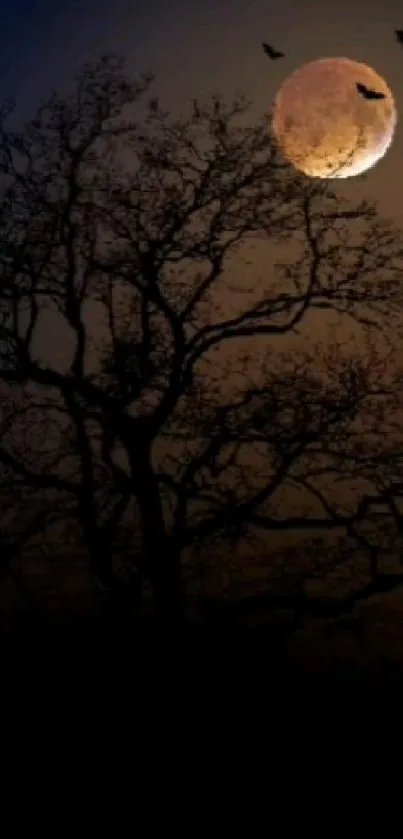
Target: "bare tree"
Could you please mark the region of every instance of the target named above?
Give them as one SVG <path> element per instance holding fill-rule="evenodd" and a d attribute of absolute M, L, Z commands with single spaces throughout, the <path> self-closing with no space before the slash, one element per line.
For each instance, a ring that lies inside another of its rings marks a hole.
<path fill-rule="evenodd" d="M 105 58 L 80 73 L 74 91 L 63 99 L 54 93 L 19 134 L 8 127 L 6 110 L 0 121 L 1 226 L 0 358 L 3 381 L 31 386 L 53 398 L 67 420 L 75 464 L 32 468 L 23 450 L 14 453 L 3 444 L 0 460 L 37 486 L 48 484 L 72 495 L 84 536 L 91 548 L 94 572 L 110 582 L 109 526 L 113 529 L 130 497 L 136 503 L 141 528 L 144 569 L 152 584 L 158 620 L 175 623 L 182 610 L 181 556 L 185 547 L 216 533 L 233 534 L 249 526 L 275 529 L 307 527 L 304 516 L 289 516 L 284 524 L 269 507 L 277 491 L 291 481 L 318 500 L 319 489 L 310 486 L 314 473 L 347 465 L 346 440 L 353 439 L 355 421 L 381 398 L 392 399 L 367 366 L 342 358 L 327 382 L 325 372 L 334 360 L 297 357 L 289 372 L 275 376 L 268 365 L 259 383 L 252 386 L 246 370 L 241 375 L 239 394 L 231 399 L 220 392 L 225 354 L 233 349 L 251 359 L 272 350 L 274 339 L 295 338 L 313 311 L 335 312 L 346 321 L 368 329 L 400 315 L 402 246 L 400 235 L 366 201 L 353 208 L 320 183 L 296 176 L 279 158 L 265 119 L 250 124 L 247 102 L 240 98 L 228 105 L 216 96 L 206 103 L 195 102 L 189 116 L 174 118 L 162 110 L 157 99 L 146 100 L 149 77 L 130 84 L 119 59 Z M 349 527 L 369 509 L 366 500 L 350 515 L 333 509 L 324 494 L 320 520 L 309 520 L 309 527 Z M 241 460 L 241 453 L 254 446 L 264 450 L 267 468 L 258 470 L 258 489 Z M 50 321 L 65 346 L 63 361 L 56 363 L 48 338 Z M 100 498 L 108 485 L 107 519 L 100 512 Z M 46 415 L 56 408 L 42 407 Z"/>

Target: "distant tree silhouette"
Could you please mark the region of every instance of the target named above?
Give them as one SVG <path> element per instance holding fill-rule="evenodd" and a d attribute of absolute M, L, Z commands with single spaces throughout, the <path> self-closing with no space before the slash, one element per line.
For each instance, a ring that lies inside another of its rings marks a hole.
<path fill-rule="evenodd" d="M 0 374 L 4 384 L 33 389 L 44 419 L 58 427 L 57 411 L 63 416 L 56 460 L 49 462 L 20 438 L 13 450 L 4 440 L 0 447 L 0 462 L 33 487 L 52 488 L 70 498 L 90 553 L 93 570 L 106 587 L 113 587 L 112 542 L 129 501 L 135 504 L 141 532 L 143 572 L 151 582 L 158 621 L 175 624 L 183 610 L 182 559 L 185 550 L 213 540 L 238 540 L 250 527 L 265 531 L 294 530 L 341 531 L 353 539 L 353 529 L 370 515 L 374 498 L 387 509 L 395 494 L 388 477 L 382 488 L 376 480 L 379 463 L 397 459 L 386 435 L 387 423 L 399 406 L 396 382 L 372 348 L 363 359 L 330 341 L 319 358 L 302 350 L 282 360 L 280 369 L 269 362 L 276 342 L 299 335 L 313 312 L 336 312 L 342 321 L 369 330 L 385 326 L 398 316 L 402 292 L 402 243 L 400 235 L 365 201 L 352 208 L 325 184 L 300 177 L 281 161 L 264 119 L 251 123 L 246 100 L 195 102 L 188 117 L 174 117 L 163 111 L 157 99 L 146 99 L 151 77 L 129 82 L 120 59 L 107 57 L 81 71 L 72 93 L 63 98 L 54 93 L 20 133 L 8 126 L 11 108 L 3 108 L 0 121 L 0 171 L 2 175 L 0 215 Z M 346 480 L 366 479 L 367 483 L 350 512 L 334 502 L 328 484 L 336 474 Z M 318 512 L 282 513 L 281 491 L 295 486 Z M 234 352 L 246 362 L 239 368 L 236 392 L 225 392 L 225 376 L 233 373 L 224 354 Z M 58 346 L 64 347 L 63 361 L 54 361 Z M 372 585 L 379 572 L 371 565 Z"/>

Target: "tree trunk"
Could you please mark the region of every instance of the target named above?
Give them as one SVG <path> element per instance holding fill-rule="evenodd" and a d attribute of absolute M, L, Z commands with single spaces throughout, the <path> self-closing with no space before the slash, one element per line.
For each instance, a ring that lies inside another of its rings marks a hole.
<path fill-rule="evenodd" d="M 134 617 L 141 598 L 142 575 L 133 576 L 129 581 L 123 581 L 117 578 L 113 566 L 113 561 L 111 545 L 104 539 L 101 531 L 87 527 L 86 538 L 90 556 L 92 570 L 104 591 L 106 609 L 108 610 L 109 616 L 124 615 L 130 618 Z"/>
<path fill-rule="evenodd" d="M 89 552 L 92 572 L 102 586 L 106 591 L 110 591 L 113 584 L 113 572 L 111 546 L 102 538 L 96 525 L 90 522 L 89 518 L 82 521 L 82 528 L 85 541 Z"/>
<path fill-rule="evenodd" d="M 167 533 L 165 523 L 161 498 L 157 480 L 153 469 L 150 447 L 144 446 L 137 448 L 130 453 L 130 460 L 135 494 L 138 502 L 141 521 L 144 557 L 146 570 L 149 575 L 153 591 L 156 622 L 161 625 L 174 627 L 179 625 L 183 617 L 183 598 L 181 574 L 180 551 Z"/>

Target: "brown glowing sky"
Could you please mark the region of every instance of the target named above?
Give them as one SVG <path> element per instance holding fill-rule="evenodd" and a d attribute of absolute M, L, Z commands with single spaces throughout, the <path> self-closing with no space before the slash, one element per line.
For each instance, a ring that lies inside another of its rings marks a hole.
<path fill-rule="evenodd" d="M 180 0 L 150 0 L 146 4 L 125 0 L 66 0 L 62 5 L 45 0 L 16 0 L 1 22 L 0 95 L 16 94 L 21 107 L 28 107 L 49 90 L 50 85 L 64 85 L 83 62 L 103 52 L 116 51 L 126 54 L 129 70 L 154 70 L 157 75 L 157 87 L 165 102 L 173 108 L 185 108 L 192 97 L 208 95 L 213 89 L 229 96 L 238 88 L 254 100 L 256 112 L 268 111 L 281 82 L 302 63 L 325 56 L 344 55 L 372 66 L 385 78 L 394 93 L 398 112 L 403 112 L 403 51 L 394 40 L 393 30 L 403 25 L 403 10 L 400 0 L 383 0 L 382 4 L 363 0 L 341 0 L 336 4 L 318 4 L 316 0 L 208 0 L 201 4 Z M 344 195 L 379 199 L 381 210 L 403 223 L 403 204 L 401 196 L 402 127 L 398 126 L 392 149 L 363 182 L 346 181 L 343 185 Z M 269 62 L 259 47 L 264 38 L 287 53 L 283 61 Z"/>
<path fill-rule="evenodd" d="M 40 97 L 46 96 L 50 86 L 63 87 L 83 63 L 107 52 L 124 53 L 130 72 L 153 70 L 157 75 L 156 88 L 164 105 L 175 110 L 186 110 L 193 97 L 202 98 L 214 91 L 229 97 L 239 90 L 254 101 L 254 114 L 269 113 L 277 91 L 286 77 L 305 62 L 322 57 L 343 55 L 372 66 L 385 78 L 394 94 L 398 112 L 403 113 L 403 51 L 395 41 L 393 30 L 403 26 L 403 8 L 401 0 L 340 0 L 336 3 L 320 3 L 316 0 L 208 0 L 201 3 L 189 0 L 147 0 L 146 4 L 131 0 L 66 0 L 62 5 L 50 0 L 16 0 L 7 10 L 5 25 L 0 28 L 0 98 L 15 93 L 21 111 L 29 113 Z M 380 210 L 403 227 L 402 172 L 403 141 L 402 126 L 398 124 L 394 142 L 386 157 L 363 179 L 337 181 L 337 192 L 354 201 L 363 197 L 378 201 Z M 60 325 L 54 317 L 48 320 L 39 340 L 44 356 L 51 356 L 55 366 L 64 365 L 70 354 L 68 334 L 61 339 Z M 330 319 L 318 312 L 307 316 L 304 331 L 310 343 L 325 341 Z M 249 269 L 254 286 L 265 283 L 270 275 L 269 254 L 264 257 L 260 251 Z M 261 49 L 261 40 L 267 40 L 286 53 L 285 60 L 270 63 Z M 98 311 L 92 307 L 87 319 L 92 333 L 99 336 L 102 326 Z M 292 336 L 277 346 L 280 351 L 301 339 Z M 354 337 L 345 329 L 342 338 L 347 344 Z M 236 266 L 238 282 L 242 282 L 242 267 Z M 228 307 L 231 301 L 222 294 L 222 302 Z M 231 353 L 238 349 L 232 346 L 226 360 L 231 363 Z M 266 341 L 260 355 L 268 351 Z M 242 343 L 243 354 L 250 348 Z"/>
<path fill-rule="evenodd" d="M 363 0 L 340 0 L 337 4 L 319 3 L 315 0 L 207 0 L 202 4 L 181 0 L 148 0 L 146 4 L 125 0 L 65 0 L 62 6 L 48 0 L 16 0 L 1 32 L 0 69 L 0 98 L 11 93 L 16 96 L 21 113 L 30 112 L 40 97 L 47 96 L 50 86 L 63 88 L 83 63 L 107 52 L 118 52 L 126 55 L 129 72 L 152 70 L 156 75 L 155 92 L 160 95 L 163 105 L 174 110 L 187 110 L 193 97 L 200 98 L 216 91 L 230 97 L 239 90 L 253 100 L 252 116 L 270 112 L 275 95 L 285 78 L 305 62 L 328 56 L 343 55 L 372 66 L 384 77 L 394 94 L 398 113 L 403 113 L 403 50 L 395 41 L 393 29 L 403 27 L 403 10 L 400 0 L 383 0 L 382 4 Z M 382 161 L 363 178 L 337 181 L 337 192 L 353 201 L 363 197 L 378 201 L 381 212 L 403 226 L 402 175 L 403 138 L 402 126 L 398 123 L 393 146 Z M 66 346 L 59 339 L 58 325 L 53 321 L 46 330 L 46 345 L 51 348 L 54 360 L 60 352 L 60 362 L 65 358 Z M 262 52 L 261 41 L 266 39 L 287 54 L 284 60 L 270 62 Z M 315 337 L 319 341 L 326 325 L 323 317 L 315 319 Z M 268 268 L 259 261 L 252 269 L 257 283 Z"/>

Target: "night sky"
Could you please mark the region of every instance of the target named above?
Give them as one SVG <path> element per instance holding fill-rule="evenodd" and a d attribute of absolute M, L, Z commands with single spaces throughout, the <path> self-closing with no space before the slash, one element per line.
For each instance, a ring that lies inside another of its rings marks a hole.
<path fill-rule="evenodd" d="M 400 0 L 340 0 L 335 4 L 305 0 L 207 0 L 202 4 L 181 0 L 148 0 L 147 4 L 128 0 L 68 0 L 59 6 L 54 0 L 15 0 L 11 3 L 1 0 L 0 97 L 15 96 L 20 109 L 29 109 L 54 86 L 62 89 L 83 63 L 105 52 L 118 52 L 126 56 L 129 72 L 150 70 L 156 73 L 155 89 L 169 108 L 186 109 L 191 99 L 217 91 L 229 97 L 239 89 L 254 101 L 257 112 L 269 110 L 276 91 L 284 78 L 305 61 L 326 56 L 344 56 L 368 63 L 387 80 L 394 93 L 398 111 L 403 113 L 403 49 L 395 42 L 393 29 L 403 27 L 403 8 Z M 363 182 L 345 181 L 342 188 L 351 199 L 362 195 L 379 200 L 381 211 L 403 223 L 403 203 L 401 199 L 401 182 L 403 143 L 402 126 L 398 125 L 392 149 Z M 285 60 L 273 63 L 266 59 L 261 49 L 261 40 L 268 40 L 287 54 Z"/>
<path fill-rule="evenodd" d="M 163 106 L 175 111 L 187 111 L 193 97 L 202 98 L 216 92 L 230 99 L 239 90 L 253 102 L 251 118 L 270 111 L 276 92 L 284 79 L 304 62 L 326 56 L 344 56 L 367 63 L 383 76 L 393 91 L 398 112 L 403 113 L 403 49 L 395 40 L 394 29 L 403 27 L 403 8 L 400 0 L 385 0 L 381 3 L 364 0 L 341 0 L 336 4 L 318 4 L 317 0 L 207 0 L 201 5 L 186 0 L 150 0 L 145 4 L 132 0 L 66 0 L 63 7 L 52 0 L 16 0 L 10 5 L 0 0 L 0 67 L 1 73 L 0 98 L 15 97 L 20 116 L 32 114 L 41 98 L 46 98 L 52 87 L 63 90 L 83 64 L 109 52 L 124 54 L 130 74 L 151 70 L 156 76 L 154 91 L 160 95 Z M 377 201 L 382 214 L 403 226 L 403 128 L 398 121 L 394 142 L 383 160 L 362 178 L 333 181 L 336 192 L 354 201 L 363 197 Z M 47 358 L 51 351 L 52 363 L 64 367 L 69 351 L 66 342 L 59 342 L 60 326 L 52 316 L 38 339 L 38 352 Z M 306 320 L 319 342 L 329 321 L 313 311 Z M 265 39 L 286 54 L 286 58 L 273 63 L 265 56 L 261 46 Z M 89 329 L 98 333 L 99 327 L 96 310 L 91 312 Z M 257 277 L 261 272 L 261 265 L 256 265 Z"/>
<path fill-rule="evenodd" d="M 324 57 L 342 56 L 368 64 L 383 77 L 393 92 L 398 113 L 398 122 L 393 145 L 382 160 L 362 178 L 334 181 L 335 192 L 354 202 L 364 197 L 377 203 L 382 215 L 391 218 L 403 231 L 403 127 L 399 117 L 403 112 L 403 48 L 395 40 L 394 29 L 403 28 L 403 0 L 338 0 L 334 3 L 314 0 L 141 0 L 27 0 L 0 0 L 0 101 L 12 96 L 17 101 L 17 117 L 32 116 L 41 99 L 48 97 L 52 88 L 63 92 L 83 64 L 110 52 L 125 56 L 129 75 L 134 78 L 138 72 L 154 72 L 157 78 L 149 95 L 159 95 L 164 109 L 186 112 L 191 107 L 193 98 L 203 99 L 216 92 L 230 101 L 236 93 L 244 93 L 253 103 L 251 118 L 270 112 L 277 91 L 285 78 L 305 62 Z M 67 368 L 71 363 L 71 347 L 68 343 L 67 326 L 60 326 L 54 311 L 43 313 L 43 326 L 35 350 L 55 368 Z M 286 335 L 284 342 L 278 341 L 279 353 L 295 346 L 314 348 L 314 343 L 329 342 L 328 325 L 332 320 L 320 310 L 311 310 L 304 319 L 304 332 Z M 242 342 L 225 345 L 221 357 L 229 370 L 232 354 L 250 352 L 251 365 L 267 351 L 268 341 L 260 336 L 247 344 Z M 94 305 L 85 317 L 91 353 L 91 336 L 102 336 L 102 319 Z M 259 291 L 258 281 L 271 276 L 267 261 L 257 253 L 251 275 Z M 272 63 L 263 53 L 261 41 L 267 41 L 286 54 L 284 59 Z M 342 321 L 339 347 L 350 342 L 351 334 Z M 285 536 L 269 534 L 271 552 Z M 226 372 L 222 386 L 230 392 L 234 382 Z M 221 302 L 231 306 L 231 295 L 223 297 Z M 244 268 L 241 264 L 239 282 L 244 282 Z M 341 484 L 344 501 L 349 491 Z M 253 465 L 253 451 L 248 465 Z"/>

